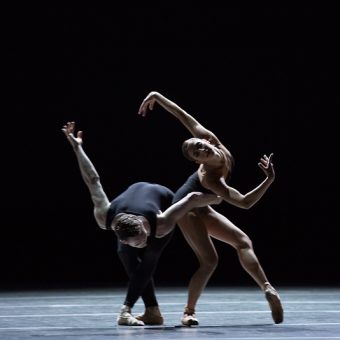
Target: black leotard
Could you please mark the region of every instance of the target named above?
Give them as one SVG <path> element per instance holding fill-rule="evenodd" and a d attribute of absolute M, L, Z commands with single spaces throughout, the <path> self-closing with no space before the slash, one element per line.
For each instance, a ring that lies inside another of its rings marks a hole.
<path fill-rule="evenodd" d="M 200 182 L 198 174 L 198 171 L 196 171 L 191 175 L 190 175 L 183 185 L 177 190 L 174 196 L 172 203 L 175 203 L 184 197 L 189 193 L 194 191 L 206 193 L 213 193 L 213 192 L 203 187 Z"/>

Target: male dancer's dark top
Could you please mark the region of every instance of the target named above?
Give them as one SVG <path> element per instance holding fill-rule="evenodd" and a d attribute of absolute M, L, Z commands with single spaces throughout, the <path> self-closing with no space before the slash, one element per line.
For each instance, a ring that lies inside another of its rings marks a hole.
<path fill-rule="evenodd" d="M 164 211 L 171 205 L 174 194 L 170 189 L 161 185 L 147 182 L 137 182 L 129 187 L 112 201 L 107 215 L 106 228 L 111 230 L 111 224 L 115 216 L 120 213 L 127 213 L 144 216 L 148 220 L 151 229 L 151 233 L 147 241 L 147 246 L 143 248 L 138 248 L 123 244 L 118 240 L 117 252 L 124 266 L 129 277 L 128 289 L 124 304 L 132 308 L 140 296 L 142 298 L 146 307 L 156 306 L 158 305 L 155 293 L 153 275 L 159 260 L 161 253 L 172 237 L 174 231 L 161 238 L 156 238 L 157 216 L 159 210 Z"/>

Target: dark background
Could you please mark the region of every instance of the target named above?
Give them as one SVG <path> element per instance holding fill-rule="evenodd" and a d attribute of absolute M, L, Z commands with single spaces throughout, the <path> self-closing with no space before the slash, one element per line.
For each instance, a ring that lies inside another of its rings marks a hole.
<path fill-rule="evenodd" d="M 145 119 L 137 115 L 139 105 L 149 91 L 156 90 L 173 100 L 216 134 L 233 153 L 236 163 L 230 184 L 245 194 L 265 178 L 257 163 L 262 154 L 273 152 L 277 179 L 261 201 L 250 210 L 242 210 L 223 203 L 217 208 L 251 237 L 257 254 L 271 282 L 275 285 L 340 285 L 339 225 L 338 217 L 339 205 L 338 136 L 339 96 L 338 11 L 332 8 L 308 7 L 303 8 L 211 7 L 156 7 L 104 8 L 83 5 L 78 7 L 13 8 L 8 13 L 6 61 L 3 66 L 10 75 L 5 85 L 2 119 L 2 219 L 0 235 L 1 289 L 76 286 L 112 286 L 126 284 L 126 276 L 115 252 L 115 235 L 98 228 L 95 222 L 89 193 L 81 178 L 75 156 L 61 131 L 62 124 L 73 119 L 84 134 L 84 148 L 98 170 L 107 195 L 110 200 L 135 181 L 159 182 L 175 191 L 197 167 L 181 156 L 181 142 L 190 135 L 173 116 L 158 107 Z M 186 285 L 197 265 L 196 258 L 177 229 L 174 238 L 163 254 L 155 276 L 159 285 Z M 235 251 L 221 242 L 215 242 L 220 258 L 219 265 L 208 285 L 256 285 L 239 264 Z"/>

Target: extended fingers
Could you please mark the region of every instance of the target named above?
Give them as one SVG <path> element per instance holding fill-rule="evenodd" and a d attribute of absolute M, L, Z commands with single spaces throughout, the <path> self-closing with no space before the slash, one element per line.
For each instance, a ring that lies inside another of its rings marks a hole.
<path fill-rule="evenodd" d="M 75 122 L 66 122 L 68 123 L 63 126 L 63 130 L 66 130 L 68 133 L 72 133 L 74 130 Z"/>
<path fill-rule="evenodd" d="M 145 112 L 144 105 L 144 101 L 140 106 L 138 112 L 138 114 L 144 115 L 144 110 Z"/>
<path fill-rule="evenodd" d="M 142 115 L 143 117 L 147 115 L 146 114 L 148 107 L 149 103 L 147 102 L 143 102 L 142 105 L 141 105 L 138 113 Z"/>
<path fill-rule="evenodd" d="M 265 153 L 262 158 L 268 161 L 271 161 L 272 157 L 273 159 L 273 154 L 272 152 L 269 156 L 269 158 Z"/>
<path fill-rule="evenodd" d="M 261 162 L 262 160 L 269 163 L 271 162 L 273 157 L 273 153 L 272 152 L 269 156 L 269 158 L 265 153 L 261 158 Z"/>
<path fill-rule="evenodd" d="M 259 165 L 261 164 L 263 166 L 267 166 L 268 164 L 268 158 L 265 154 L 263 157 L 261 157 L 259 164 Z"/>
<path fill-rule="evenodd" d="M 269 157 L 268 162 L 271 163 L 272 162 L 273 154 L 272 152 Z"/>
<path fill-rule="evenodd" d="M 146 99 L 142 102 L 142 103 L 139 109 L 138 114 L 142 115 L 143 117 L 146 116 L 147 110 L 153 110 L 155 102 L 154 100 Z"/>
<path fill-rule="evenodd" d="M 74 131 L 75 123 L 73 120 L 72 122 L 68 122 L 67 124 L 69 132 L 69 133 L 73 133 Z"/>
<path fill-rule="evenodd" d="M 265 154 L 261 157 L 260 162 L 258 164 L 259 167 L 263 169 L 268 169 L 271 164 L 272 166 L 272 160 L 273 154 L 272 152 L 269 156 L 269 157 Z"/>
<path fill-rule="evenodd" d="M 62 130 L 66 136 L 68 136 L 74 132 L 75 122 L 73 121 L 71 122 L 67 122 L 62 128 Z"/>

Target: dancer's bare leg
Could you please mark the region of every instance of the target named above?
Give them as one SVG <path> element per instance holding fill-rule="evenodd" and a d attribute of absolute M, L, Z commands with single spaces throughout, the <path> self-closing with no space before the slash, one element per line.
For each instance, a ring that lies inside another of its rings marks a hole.
<path fill-rule="evenodd" d="M 210 207 L 208 207 L 209 212 L 201 216 L 207 228 L 209 235 L 216 239 L 231 245 L 235 248 L 238 254 L 240 262 L 243 267 L 251 276 L 263 291 L 265 287 L 265 284 L 268 280 L 253 249 L 252 243 L 248 236 L 241 230 L 237 227 L 227 218 Z"/>
<path fill-rule="evenodd" d="M 235 248 L 238 254 L 239 259 L 242 266 L 255 281 L 264 292 L 270 306 L 275 323 L 279 323 L 283 321 L 283 311 L 279 295 L 269 282 L 263 269 L 254 251 L 252 242 L 248 236 L 241 230 L 237 227 L 227 218 L 210 207 L 207 207 L 208 212 L 207 212 L 200 216 L 204 222 L 210 236 L 224 242 L 229 244 Z"/>
<path fill-rule="evenodd" d="M 188 297 L 187 304 L 182 321 L 183 324 L 188 325 L 198 324 L 198 322 L 194 315 L 197 302 L 202 292 L 206 286 L 218 263 L 218 255 L 205 227 L 201 219 L 198 218 L 196 214 L 191 212 L 189 213 L 178 223 L 183 234 L 188 243 L 191 247 L 196 255 L 199 262 L 199 267 L 190 280 L 188 290 Z M 194 316 L 191 318 L 186 318 L 186 316 Z"/>

